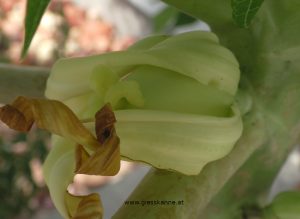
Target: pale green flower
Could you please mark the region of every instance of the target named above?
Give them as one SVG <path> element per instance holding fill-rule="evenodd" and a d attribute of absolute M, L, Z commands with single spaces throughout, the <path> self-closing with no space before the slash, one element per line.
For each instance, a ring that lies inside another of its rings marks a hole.
<path fill-rule="evenodd" d="M 240 136 L 242 131 L 242 123 L 239 110 L 234 102 L 234 97 L 237 90 L 240 75 L 238 62 L 230 51 L 219 44 L 217 37 L 211 32 L 196 31 L 173 36 L 152 36 L 138 42 L 126 51 L 116 52 L 101 55 L 79 58 L 61 59 L 54 65 L 47 84 L 46 94 L 48 98 L 61 101 L 71 108 L 80 119 L 92 130 L 94 126 L 93 118 L 96 111 L 108 102 L 112 105 L 117 120 L 116 125 L 116 131 L 120 139 L 121 156 L 125 159 L 140 161 L 150 164 L 158 168 L 173 170 L 190 175 L 198 174 L 205 164 L 223 157 L 229 153 Z"/>

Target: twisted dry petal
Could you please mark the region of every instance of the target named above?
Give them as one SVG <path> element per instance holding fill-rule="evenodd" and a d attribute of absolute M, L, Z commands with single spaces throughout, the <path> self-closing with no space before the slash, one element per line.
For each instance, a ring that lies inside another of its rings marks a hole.
<path fill-rule="evenodd" d="M 83 174 L 106 175 L 114 175 L 119 171 L 120 165 L 120 156 L 119 139 L 116 134 L 114 124 L 116 120 L 112 111 L 109 105 L 105 105 L 96 115 L 96 132 L 97 138 L 83 125 L 72 111 L 62 103 L 54 100 L 34 99 L 23 97 L 19 97 L 11 104 L 0 108 L 0 118 L 11 128 L 22 131 L 28 131 L 35 121 L 39 128 L 45 129 L 62 137 L 54 136 L 54 146 L 50 152 L 44 164 L 43 168 L 45 180 L 49 188 L 50 194 L 56 207 L 65 218 L 102 218 L 102 208 L 100 200 L 95 193 L 87 196 L 76 196 L 70 195 L 67 191 L 67 187 L 72 181 L 75 171 Z M 80 150 L 75 150 L 75 145 L 80 145 Z"/>
<path fill-rule="evenodd" d="M 6 105 L 0 108 L 0 119 L 5 123 L 11 128 L 15 130 L 22 131 L 29 131 L 31 128 L 34 122 L 33 114 L 31 108 L 30 104 L 25 97 L 19 97 L 10 105 Z"/>

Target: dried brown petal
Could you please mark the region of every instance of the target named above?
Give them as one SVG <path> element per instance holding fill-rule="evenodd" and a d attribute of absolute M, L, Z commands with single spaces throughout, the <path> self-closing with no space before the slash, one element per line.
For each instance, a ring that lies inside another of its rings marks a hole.
<path fill-rule="evenodd" d="M 96 121 L 95 128 L 97 139 L 102 145 L 110 136 L 113 130 L 114 126 L 113 126 L 116 121 L 116 119 L 113 113 L 111 106 L 108 104 L 106 104 L 103 108 L 98 111 L 95 116 Z"/>
<path fill-rule="evenodd" d="M 80 174 L 97 175 L 104 175 L 109 176 L 114 175 L 119 172 L 120 166 L 120 149 L 119 145 L 120 141 L 115 131 L 114 124 L 116 121 L 115 117 L 110 106 L 107 104 L 100 110 L 96 114 L 96 126 L 95 124 L 97 138 L 100 143 L 102 143 L 102 147 L 97 148 L 95 152 L 90 156 L 87 152 L 82 145 L 78 145 L 76 149 L 76 173 Z"/>
<path fill-rule="evenodd" d="M 1 120 L 5 123 L 12 129 L 25 132 L 29 131 L 32 126 L 34 122 L 33 114 L 32 113 L 30 100 L 29 102 L 27 98 L 21 96 L 16 99 L 11 105 L 6 105 L 0 108 L 0 120 Z"/>
<path fill-rule="evenodd" d="M 17 130 L 22 131 L 28 131 L 31 127 L 34 121 L 38 127 L 44 129 L 53 133 L 72 140 L 92 150 L 95 150 L 102 145 L 98 141 L 90 132 L 89 130 L 85 128 L 76 116 L 67 106 L 62 103 L 58 101 L 54 100 L 28 98 L 20 96 L 10 105 L 6 105 L 0 108 L 0 119 L 4 122 L 10 127 Z"/>

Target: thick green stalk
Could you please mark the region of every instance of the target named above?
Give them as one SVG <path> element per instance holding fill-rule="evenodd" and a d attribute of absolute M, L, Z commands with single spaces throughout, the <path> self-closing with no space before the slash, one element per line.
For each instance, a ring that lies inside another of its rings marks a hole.
<path fill-rule="evenodd" d="M 300 110 L 299 98 L 300 90 L 300 79 L 299 77 L 300 67 L 299 63 L 300 59 L 300 42 L 297 31 L 299 27 L 300 16 L 298 14 L 299 2 L 293 1 L 266 1 L 258 16 L 248 31 L 252 38 L 252 50 L 246 49 L 252 57 L 251 61 L 246 58 L 240 60 L 244 73 L 243 77 L 247 79 L 255 90 L 257 101 L 261 111 L 266 119 L 266 131 L 268 135 L 268 142 L 253 154 L 248 160 L 230 180 L 222 190 L 212 201 L 199 218 L 212 219 L 230 219 L 241 218 L 242 211 L 254 205 L 265 204 L 261 198 L 267 191 L 281 166 L 292 148 L 299 142 L 300 124 L 300 118 L 299 114 Z M 238 57 L 243 57 L 246 48 L 234 46 L 233 42 L 241 39 L 238 34 L 229 34 L 223 33 L 223 39 Z M 215 212 L 223 212 L 218 214 Z"/>
<path fill-rule="evenodd" d="M 7 64 L 0 63 L 0 103 L 9 103 L 18 96 L 23 95 L 23 96 L 40 97 L 44 97 L 44 93 L 46 82 L 49 73 L 49 69 L 34 67 L 16 66 Z"/>

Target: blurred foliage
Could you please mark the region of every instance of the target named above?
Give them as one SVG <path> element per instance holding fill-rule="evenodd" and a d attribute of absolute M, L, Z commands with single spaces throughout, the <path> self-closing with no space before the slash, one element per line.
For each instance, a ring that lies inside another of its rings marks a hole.
<path fill-rule="evenodd" d="M 49 194 L 41 181 L 35 179 L 34 171 L 37 171 L 32 165 L 34 160 L 37 161 L 43 162 L 48 152 L 45 141 L 50 136 L 46 133 L 38 130 L 39 131 L 33 131 L 28 135 L 24 133 L 14 134 L 12 140 L 6 140 L 2 138 L 0 140 L 0 198 L 1 196 L 0 215 L 0 219 L 26 218 L 30 218 L 36 210 L 46 203 Z"/>

